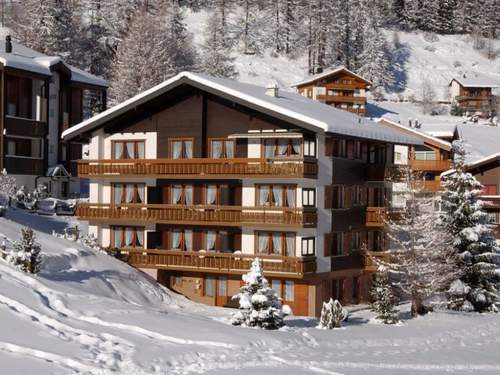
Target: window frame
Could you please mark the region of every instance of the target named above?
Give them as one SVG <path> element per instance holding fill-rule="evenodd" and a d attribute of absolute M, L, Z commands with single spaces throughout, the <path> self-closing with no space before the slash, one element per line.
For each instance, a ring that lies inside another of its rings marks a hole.
<path fill-rule="evenodd" d="M 233 139 L 226 138 L 222 137 L 215 137 L 211 138 L 208 138 L 208 154 L 210 158 L 215 160 L 224 159 L 231 159 L 236 158 L 236 141 Z M 221 141 L 222 143 L 222 148 L 221 157 L 218 159 L 213 158 L 212 153 L 212 142 L 214 142 L 215 141 Z M 233 150 L 234 154 L 233 158 L 228 158 L 226 154 L 226 142 L 232 142 L 233 144 Z"/>
<path fill-rule="evenodd" d="M 261 142 L 261 154 L 262 158 L 266 159 L 265 149 L 267 142 L 274 142 L 274 154 L 273 158 L 279 159 L 290 158 L 299 158 L 303 157 L 304 153 L 304 149 L 303 139 L 297 138 L 263 138 Z M 287 155 L 277 155 L 279 149 L 278 146 L 280 141 L 288 140 L 287 151 Z M 293 154 L 293 140 L 299 140 L 300 150 L 299 154 Z"/>
<path fill-rule="evenodd" d="M 111 204 L 116 206 L 115 195 L 115 189 L 116 185 L 122 185 L 122 195 L 121 202 L 117 205 L 132 204 L 146 204 L 147 191 L 146 190 L 146 185 L 147 184 L 143 183 L 113 182 L 109 185 L 111 185 Z M 126 185 L 134 185 L 134 194 L 132 202 L 128 203 L 124 201 L 126 197 Z M 139 195 L 138 190 L 139 185 L 140 186 L 144 187 L 144 202 L 138 202 Z"/>
<path fill-rule="evenodd" d="M 301 239 L 301 256 L 315 256 L 316 254 L 316 238 L 314 237 L 304 237 L 302 238 Z M 306 252 L 304 249 L 306 246 Z M 312 251 L 311 249 L 312 246 Z"/>
<path fill-rule="evenodd" d="M 257 255 L 278 256 L 287 257 L 286 250 L 287 242 L 286 244 L 287 234 L 291 235 L 295 238 L 294 245 L 293 254 L 296 254 L 296 243 L 297 233 L 295 232 L 281 231 L 277 231 L 256 230 L 254 233 L 254 254 Z M 267 251 L 263 253 L 259 252 L 259 238 L 261 234 L 268 234 L 268 246 Z M 277 233 L 281 234 L 281 248 L 279 253 L 274 253 L 270 250 L 274 249 L 273 234 Z M 272 248 L 269 246 L 271 244 Z"/>
<path fill-rule="evenodd" d="M 144 139 L 132 139 L 130 140 L 111 140 L 111 159 L 114 160 L 141 160 L 139 159 L 138 158 L 138 144 L 141 143 L 143 144 L 144 154 L 145 154 L 146 150 L 146 143 Z M 122 158 L 116 158 L 116 144 L 121 142 L 122 146 L 122 156 L 123 156 L 126 150 L 126 144 L 129 143 L 134 143 L 134 158 L 129 159 L 121 157 Z M 147 155 L 144 155 L 144 159 L 146 156 Z"/>
<path fill-rule="evenodd" d="M 303 156 L 305 157 L 309 157 L 316 158 L 317 156 L 317 143 L 315 139 L 303 139 L 302 146 L 303 152 Z M 311 150 L 313 150 L 312 154 Z"/>
<path fill-rule="evenodd" d="M 6 135 L 5 138 L 6 144 L 5 157 L 13 158 L 17 158 L 39 160 L 43 160 L 44 158 L 45 146 L 43 138 L 35 137 L 20 136 L 16 136 Z M 39 146 L 40 156 L 33 156 L 19 155 L 17 154 L 18 144 L 21 141 L 19 140 L 30 141 L 30 154 L 32 154 L 33 148 L 33 141 L 39 141 Z M 9 148 L 10 148 L 9 143 L 12 142 L 15 144 L 15 149 L 14 154 L 11 154 Z"/>
<path fill-rule="evenodd" d="M 194 146 L 195 148 L 195 138 L 193 137 L 169 137 L 168 140 L 168 154 L 170 159 L 177 160 L 189 160 L 193 158 L 194 158 L 195 151 Z M 181 155 L 178 159 L 174 159 L 173 156 L 173 145 L 171 145 L 175 142 L 182 142 L 181 149 Z M 189 158 L 185 157 L 186 155 L 185 141 L 190 141 L 192 145 L 192 154 L 193 152 L 192 158 Z"/>
<path fill-rule="evenodd" d="M 297 185 L 281 184 L 272 184 L 260 183 L 255 185 L 255 207 L 269 207 L 290 208 L 297 208 Z M 259 201 L 260 203 L 260 191 L 263 186 L 269 187 L 269 191 L 268 195 L 269 205 L 264 206 L 260 206 Z M 282 188 L 282 202 L 285 204 L 281 206 L 277 206 L 274 201 L 273 186 L 278 186 Z M 295 197 L 294 206 L 290 207 L 288 205 L 287 192 L 289 188 L 295 191 Z"/>
<path fill-rule="evenodd" d="M 344 256 L 345 254 L 344 243 L 344 239 L 345 233 L 340 231 L 335 231 L 337 232 L 332 232 L 333 236 L 332 241 L 332 256 Z"/>
<path fill-rule="evenodd" d="M 120 230 L 121 246 L 117 249 L 127 249 L 131 248 L 136 249 L 146 249 L 145 239 L 146 240 L 145 236 L 143 236 L 143 242 L 142 246 L 137 246 L 137 231 L 145 232 L 145 227 L 137 226 L 131 226 L 127 225 L 123 226 L 119 225 L 114 225 L 110 227 L 111 234 L 110 239 L 112 244 L 111 248 L 115 248 L 116 239 L 115 237 L 116 233 L 115 233 L 117 229 Z M 128 246 L 125 245 L 125 240 L 126 242 L 125 235 L 127 228 L 133 228 L 133 232 L 132 245 Z"/>
<path fill-rule="evenodd" d="M 333 185 L 332 192 L 332 209 L 345 209 L 346 207 L 345 186 L 343 185 Z"/>
<path fill-rule="evenodd" d="M 302 188 L 302 207 L 306 207 L 315 208 L 316 206 L 316 188 Z M 312 192 L 312 196 L 313 204 L 310 203 L 310 195 Z"/>

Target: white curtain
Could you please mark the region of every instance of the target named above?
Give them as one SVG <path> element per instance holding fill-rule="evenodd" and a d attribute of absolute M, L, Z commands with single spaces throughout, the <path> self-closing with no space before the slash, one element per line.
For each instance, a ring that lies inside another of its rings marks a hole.
<path fill-rule="evenodd" d="M 291 186 L 290 186 L 288 187 L 287 188 L 286 196 L 287 200 L 287 206 L 290 207 L 295 207 L 296 199 L 296 191 L 295 187 Z"/>
<path fill-rule="evenodd" d="M 115 148 L 115 152 L 114 159 L 122 159 L 123 157 L 123 143 L 121 142 L 115 142 L 114 144 Z"/>
<path fill-rule="evenodd" d="M 185 192 L 185 204 L 188 205 L 192 205 L 193 203 L 193 187 L 191 186 L 186 186 L 184 190 Z"/>
<path fill-rule="evenodd" d="M 122 203 L 122 199 L 123 185 L 121 184 L 117 184 L 115 185 L 114 186 L 114 202 L 115 204 L 119 204 Z"/>
<path fill-rule="evenodd" d="M 209 297 L 213 297 L 214 295 L 214 286 L 215 278 L 212 276 L 207 276 L 205 280 L 205 295 Z"/>
<path fill-rule="evenodd" d="M 179 231 L 172 231 L 171 234 L 172 237 L 171 240 L 172 249 L 179 249 L 180 247 L 181 236 L 181 232 Z"/>
<path fill-rule="evenodd" d="M 269 186 L 265 185 L 261 185 L 259 189 L 259 206 L 264 206 L 268 205 L 269 201 Z"/>
<path fill-rule="evenodd" d="M 137 231 L 136 229 L 136 247 L 143 247 L 144 241 L 144 232 L 142 229 L 138 229 Z"/>
<path fill-rule="evenodd" d="M 281 233 L 273 233 L 272 237 L 273 245 L 273 254 L 278 255 L 281 253 L 282 245 L 282 240 Z"/>
<path fill-rule="evenodd" d="M 172 187 L 172 204 L 179 204 L 181 199 L 182 191 L 182 186 L 176 185 Z"/>
<path fill-rule="evenodd" d="M 301 151 L 301 144 L 299 139 L 292 139 L 292 146 L 294 154 L 300 155 Z"/>
<path fill-rule="evenodd" d="M 121 248 L 122 246 L 122 233 L 121 229 L 114 229 L 114 247 L 117 248 Z"/>
<path fill-rule="evenodd" d="M 145 203 L 145 186 L 143 185 L 139 185 L 137 188 L 139 203 Z"/>
<path fill-rule="evenodd" d="M 134 143 L 132 142 L 128 142 L 126 143 L 127 159 L 133 159 L 135 158 L 134 151 Z"/>
<path fill-rule="evenodd" d="M 226 158 L 234 158 L 234 142 L 232 141 L 225 141 L 225 148 Z"/>
<path fill-rule="evenodd" d="M 175 159 L 179 159 L 181 156 L 182 146 L 182 142 L 180 141 L 175 141 L 173 142 L 172 143 L 172 158 Z"/>
<path fill-rule="evenodd" d="M 133 201 L 134 193 L 134 185 L 132 184 L 126 184 L 126 203 L 130 203 Z"/>
<path fill-rule="evenodd" d="M 207 251 L 212 251 L 215 249 L 216 233 L 215 231 L 207 231 L 206 234 L 206 243 Z"/>
<path fill-rule="evenodd" d="M 216 193 L 217 189 L 215 185 L 210 185 L 207 187 L 206 204 L 211 205 L 215 204 L 216 198 Z"/>
<path fill-rule="evenodd" d="M 193 142 L 191 141 L 184 141 L 185 153 L 185 157 L 188 159 L 192 159 L 193 157 Z"/>
<path fill-rule="evenodd" d="M 271 284 L 271 288 L 276 291 L 278 298 L 281 298 L 281 281 L 279 280 L 272 280 Z"/>
<path fill-rule="evenodd" d="M 137 145 L 137 158 L 140 159 L 144 159 L 145 157 L 145 143 L 143 142 L 138 142 Z"/>
<path fill-rule="evenodd" d="M 285 281 L 285 300 L 288 301 L 294 301 L 294 282 L 292 281 Z"/>
<path fill-rule="evenodd" d="M 192 230 L 186 230 L 184 231 L 185 247 L 186 251 L 191 251 L 193 250 L 192 246 L 193 240 L 193 234 Z"/>
<path fill-rule="evenodd" d="M 269 241 L 269 237 L 267 233 L 263 233 L 258 235 L 258 252 L 261 253 L 267 253 L 268 245 Z"/>
<path fill-rule="evenodd" d="M 133 241 L 134 229 L 130 227 L 127 227 L 125 231 L 125 243 L 127 247 L 131 246 Z"/>
<path fill-rule="evenodd" d="M 274 140 L 266 140 L 265 143 L 265 157 L 268 158 L 273 158 L 275 155 L 275 147 Z"/>
<path fill-rule="evenodd" d="M 275 206 L 282 207 L 283 205 L 283 189 L 281 186 L 277 185 L 273 186 L 273 197 L 275 205 Z"/>
<path fill-rule="evenodd" d="M 222 141 L 212 141 L 212 149 L 211 147 L 212 154 L 212 158 L 216 159 L 220 159 L 222 155 Z"/>
<path fill-rule="evenodd" d="M 289 256 L 295 256 L 295 235 L 290 233 L 287 233 L 286 236 L 286 255 Z"/>
<path fill-rule="evenodd" d="M 278 155 L 282 156 L 286 156 L 287 155 L 288 147 L 288 140 L 286 139 L 279 139 L 278 144 Z"/>

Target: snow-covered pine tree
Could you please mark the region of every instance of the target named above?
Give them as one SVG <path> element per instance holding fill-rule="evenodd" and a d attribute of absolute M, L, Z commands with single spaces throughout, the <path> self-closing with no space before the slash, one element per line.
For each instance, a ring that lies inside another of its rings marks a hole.
<path fill-rule="evenodd" d="M 393 286 L 398 288 L 410 299 L 412 316 L 425 314 L 427 310 L 425 303 L 428 298 L 445 291 L 451 283 L 460 273 L 453 255 L 452 239 L 442 227 L 436 225 L 439 215 L 435 208 L 435 200 L 422 194 L 420 187 L 421 176 L 407 166 L 401 166 L 393 180 L 403 184 L 405 190 L 403 195 L 406 203 L 406 209 L 396 216 L 387 216 L 385 220 L 390 244 L 387 260 L 374 259 L 379 265 L 383 265 L 394 277 Z"/>
<path fill-rule="evenodd" d="M 231 57 L 231 49 L 227 46 L 227 42 L 220 21 L 217 17 L 218 13 L 212 11 L 208 21 L 205 32 L 205 41 L 202 47 L 201 64 L 200 68 L 204 72 L 213 76 L 231 78 L 236 78 L 238 74 L 237 73 L 234 66 L 234 57 Z"/>
<path fill-rule="evenodd" d="M 348 314 L 346 310 L 342 306 L 338 300 L 333 300 L 331 297 L 328 302 L 323 302 L 320 319 L 318 326 L 318 328 L 323 329 L 328 329 L 341 328 L 342 322 L 347 319 Z"/>
<path fill-rule="evenodd" d="M 377 314 L 376 318 L 387 324 L 394 324 L 399 321 L 398 312 L 395 308 L 395 297 L 392 290 L 388 271 L 383 265 L 379 266 L 377 273 L 374 276 L 374 282 L 370 291 L 371 303 L 371 310 Z"/>
<path fill-rule="evenodd" d="M 466 153 L 463 142 L 457 141 L 453 143 L 454 159 L 454 168 L 455 172 L 446 176 L 443 182 L 444 189 L 441 199 L 442 212 L 440 218 L 443 228 L 453 237 L 453 247 L 463 273 L 459 278 L 461 285 L 455 284 L 449 294 L 452 296 L 451 307 L 458 309 L 468 310 L 473 309 L 480 312 L 496 310 L 500 302 L 500 273 L 498 269 L 497 254 L 498 249 L 492 228 L 489 224 L 487 213 L 482 209 L 483 205 L 479 198 L 482 188 L 481 183 L 471 174 L 467 172 L 465 163 Z M 463 304 L 458 303 L 461 298 Z M 459 296 L 461 290 L 463 295 Z"/>
<path fill-rule="evenodd" d="M 267 280 L 263 275 L 260 259 L 255 258 L 252 263 L 250 271 L 241 277 L 246 284 L 241 287 L 239 293 L 232 297 L 239 300 L 239 311 L 233 315 L 232 324 L 247 327 L 257 327 L 267 329 L 277 329 L 284 326 L 284 317 L 291 313 L 290 308 L 286 305 L 282 306 L 274 289 L 270 288 Z"/>
<path fill-rule="evenodd" d="M 8 175 L 7 171 L 5 168 L 1 171 L 0 176 L 0 194 L 2 194 L 6 196 L 7 197 L 12 197 L 16 194 L 17 190 L 17 185 L 16 178 L 10 175 Z"/>
<path fill-rule="evenodd" d="M 242 13 L 236 21 L 235 28 L 242 45 L 242 50 L 244 54 L 262 54 L 267 47 L 271 46 L 269 35 L 270 35 L 269 24 L 272 24 L 270 12 L 262 8 L 261 0 L 239 0 L 242 9 Z"/>
<path fill-rule="evenodd" d="M 7 256 L 7 261 L 23 271 L 34 274 L 38 273 L 40 269 L 41 259 L 41 247 L 36 241 L 36 237 L 33 229 L 27 227 L 22 229 L 21 230 L 21 239 L 18 241 L 14 241 L 12 251 Z"/>

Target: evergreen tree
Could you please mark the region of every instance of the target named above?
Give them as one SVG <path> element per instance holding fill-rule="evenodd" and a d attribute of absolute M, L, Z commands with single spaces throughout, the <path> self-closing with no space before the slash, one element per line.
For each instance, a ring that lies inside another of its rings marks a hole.
<path fill-rule="evenodd" d="M 240 288 L 240 292 L 232 298 L 239 300 L 239 311 L 233 315 L 232 324 L 250 327 L 257 327 L 267 329 L 277 329 L 285 325 L 283 318 L 291 313 L 290 309 L 287 305 L 283 306 L 279 302 L 277 294 L 275 290 L 269 287 L 268 281 L 264 277 L 260 261 L 257 257 L 252 263 L 250 271 L 242 277 L 245 285 Z"/>
<path fill-rule="evenodd" d="M 338 300 L 334 301 L 331 297 L 328 302 L 323 302 L 320 319 L 319 323 L 318 328 L 324 329 L 328 329 L 341 328 L 342 322 L 347 319 L 348 315 L 347 311 L 344 309 Z"/>
<path fill-rule="evenodd" d="M 482 203 L 479 198 L 483 186 L 470 173 L 466 172 L 465 158 L 466 154 L 463 144 L 459 142 L 454 142 L 453 149 L 455 157 L 454 167 L 455 172 L 443 178 L 444 191 L 442 195 L 442 212 L 440 219 L 443 226 L 453 237 L 453 245 L 455 253 L 459 260 L 459 266 L 463 270 L 463 274 L 459 279 L 462 283 L 453 285 L 453 290 L 449 293 L 453 296 L 452 307 L 466 310 L 473 309 L 480 312 L 497 309 L 496 305 L 500 303 L 500 272 L 498 271 L 497 254 L 498 249 L 492 228 L 489 224 L 487 214 L 482 208 Z M 460 289 L 463 294 L 463 304 L 456 303 L 460 298 Z"/>
<path fill-rule="evenodd" d="M 389 279 L 389 272 L 384 266 L 380 266 L 377 273 L 376 272 L 374 282 L 370 292 L 370 296 L 372 300 L 371 307 L 372 311 L 377 314 L 377 318 L 387 324 L 394 324 L 398 322 L 398 312 L 395 308 L 395 299 Z"/>
<path fill-rule="evenodd" d="M 41 257 L 41 250 L 40 245 L 35 242 L 36 238 L 34 231 L 31 228 L 28 227 L 21 229 L 21 240 L 13 242 L 13 249 L 7 256 L 7 261 L 23 271 L 35 274 L 40 271 Z"/>

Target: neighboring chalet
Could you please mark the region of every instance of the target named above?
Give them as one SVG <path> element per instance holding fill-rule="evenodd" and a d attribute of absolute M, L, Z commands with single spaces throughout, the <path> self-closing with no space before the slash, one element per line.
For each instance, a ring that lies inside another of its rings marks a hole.
<path fill-rule="evenodd" d="M 292 85 L 302 95 L 308 98 L 316 100 L 337 108 L 363 116 L 366 114 L 366 105 L 367 101 L 366 94 L 372 84 L 371 82 L 343 67 L 339 67 L 332 70 L 315 75 L 301 82 Z"/>
<path fill-rule="evenodd" d="M 241 275 L 247 272 L 254 257 L 262 259 L 265 274 L 282 299 L 299 315 L 319 315 L 323 301 L 333 297 L 349 303 L 367 301 L 373 266 L 361 250 L 364 242 L 375 256 L 385 249 L 382 215 L 387 191 L 384 181 L 385 167 L 392 165 L 393 144 L 415 144 L 419 141 L 400 132 L 324 105 L 296 94 L 199 74 L 184 72 L 64 132 L 63 140 L 75 142 L 90 142 L 90 159 L 79 162 L 79 177 L 90 178 L 90 202 L 78 205 L 77 216 L 89 223 L 89 232 L 95 234 L 104 247 L 115 248 L 128 255 L 129 263 L 149 273 L 160 282 L 193 300 L 211 305 L 226 306 L 240 287 Z"/>
<path fill-rule="evenodd" d="M 395 157 L 394 155 L 395 164 L 408 165 L 422 177 L 421 186 L 422 191 L 428 193 L 434 193 L 441 190 L 440 177 L 441 173 L 450 169 L 452 161 L 451 143 L 430 135 L 418 129 L 408 127 L 388 119 L 381 118 L 378 123 L 391 127 L 409 135 L 416 137 L 422 141 L 422 145 L 405 146 L 397 145 L 395 148 Z"/>
<path fill-rule="evenodd" d="M 76 160 L 82 158 L 82 143 L 61 143 L 62 132 L 92 115 L 92 111 L 106 109 L 106 81 L 67 64 L 59 57 L 47 56 L 20 45 L 7 36 L 4 45 L 0 47 L 0 104 L 0 170 L 5 168 L 10 175 L 14 175 L 19 186 L 25 185 L 30 191 L 38 184 L 46 184 L 52 195 L 58 197 L 66 197 L 72 192 L 80 192 L 80 182 L 76 177 Z"/>
<path fill-rule="evenodd" d="M 452 103 L 456 108 L 457 115 L 477 115 L 483 117 L 490 117 L 493 113 L 495 109 L 494 104 L 495 97 L 493 95 L 493 89 L 498 88 L 498 85 L 494 83 L 489 78 L 472 74 L 464 74 L 463 76 L 454 78 L 451 81 L 449 85 L 451 89 Z"/>

